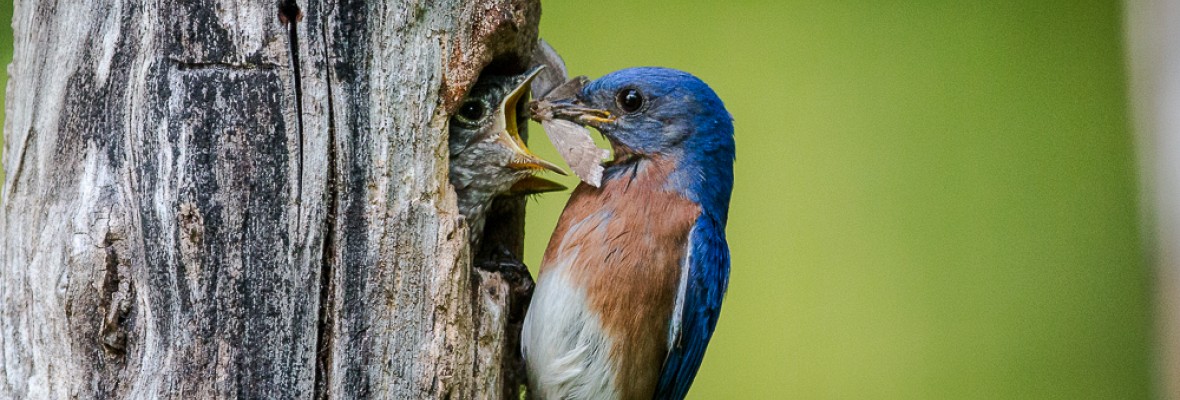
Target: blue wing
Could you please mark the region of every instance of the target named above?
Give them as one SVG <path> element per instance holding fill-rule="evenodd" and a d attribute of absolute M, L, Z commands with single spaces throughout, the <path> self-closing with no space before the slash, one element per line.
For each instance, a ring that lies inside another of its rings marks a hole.
<path fill-rule="evenodd" d="M 707 214 L 701 214 L 693 228 L 689 244 L 688 274 L 679 321 L 673 319 L 673 335 L 654 398 L 659 399 L 684 399 L 702 362 L 706 348 L 716 326 L 722 301 L 727 287 L 730 266 L 729 253 L 722 224 Z"/>

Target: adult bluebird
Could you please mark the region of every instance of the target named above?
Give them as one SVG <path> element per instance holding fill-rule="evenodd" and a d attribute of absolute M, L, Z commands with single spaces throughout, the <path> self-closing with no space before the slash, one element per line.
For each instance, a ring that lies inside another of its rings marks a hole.
<path fill-rule="evenodd" d="M 730 265 L 725 229 L 733 182 L 734 140 L 731 116 L 713 90 L 693 75 L 672 69 L 647 67 L 621 70 L 592 81 L 565 99 L 546 99 L 534 105 L 535 115 L 564 119 L 597 128 L 610 142 L 615 157 L 606 163 L 600 188 L 583 183 L 573 191 L 546 249 L 522 334 L 522 346 L 532 394 L 542 399 L 680 399 L 685 396 L 699 368 L 716 325 L 727 284 Z"/>

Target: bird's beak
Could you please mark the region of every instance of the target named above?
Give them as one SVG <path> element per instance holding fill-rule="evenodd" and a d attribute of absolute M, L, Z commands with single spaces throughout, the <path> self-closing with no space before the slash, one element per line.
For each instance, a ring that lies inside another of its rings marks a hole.
<path fill-rule="evenodd" d="M 578 77 L 567 82 L 552 91 L 548 97 L 553 97 L 555 93 L 563 97 L 541 99 L 530 104 L 531 118 L 539 122 L 555 119 L 565 119 L 582 125 L 586 125 L 600 129 L 607 125 L 614 123 L 617 119 L 608 110 L 585 107 L 576 94 L 580 93 L 587 80 L 583 77 Z"/>
<path fill-rule="evenodd" d="M 524 195 L 537 194 L 549 192 L 560 191 L 567 189 L 567 187 L 559 183 L 535 176 L 529 176 L 515 183 L 509 190 L 509 195 Z"/>
<path fill-rule="evenodd" d="M 523 78 L 502 101 L 498 108 L 504 111 L 498 116 L 500 120 L 496 122 L 499 132 L 497 140 L 514 152 L 514 159 L 508 164 L 508 168 L 536 170 L 546 169 L 562 175 L 569 175 L 562 168 L 533 154 L 524 143 L 519 133 L 518 118 L 517 112 L 519 103 L 528 91 L 529 84 L 544 66 L 537 66 L 526 72 Z"/>

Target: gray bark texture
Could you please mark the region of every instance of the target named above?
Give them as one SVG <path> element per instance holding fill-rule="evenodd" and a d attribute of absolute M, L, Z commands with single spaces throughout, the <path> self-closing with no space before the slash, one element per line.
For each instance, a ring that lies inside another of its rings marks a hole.
<path fill-rule="evenodd" d="M 0 255 L 0 398 L 334 398 L 500 398 L 517 396 L 521 382 L 513 327 L 530 278 L 471 269 L 474 257 L 447 178 L 447 117 L 485 66 L 510 72 L 524 69 L 536 40 L 539 5 L 536 0 L 344 1 L 228 0 L 206 1 L 121 0 L 17 1 L 14 8 L 15 56 L 8 70 Z M 523 201 L 501 199 L 483 241 L 520 254 Z"/>

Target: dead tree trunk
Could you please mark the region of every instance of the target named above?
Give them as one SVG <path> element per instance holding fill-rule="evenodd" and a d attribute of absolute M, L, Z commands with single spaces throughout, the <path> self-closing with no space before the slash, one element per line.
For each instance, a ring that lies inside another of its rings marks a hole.
<path fill-rule="evenodd" d="M 516 356 L 505 307 L 515 287 L 499 276 L 476 277 L 470 267 L 472 257 L 447 178 L 446 123 L 451 110 L 484 67 L 522 71 L 535 41 L 539 7 L 535 0 L 369 1 L 288 1 L 272 0 L 166 1 L 120 0 L 50 2 L 17 0 L 15 10 L 16 51 L 7 90 L 0 256 L 0 398 L 498 398 L 519 388 L 511 367 Z M 519 253 L 521 202 L 503 202 L 496 238 Z"/>

